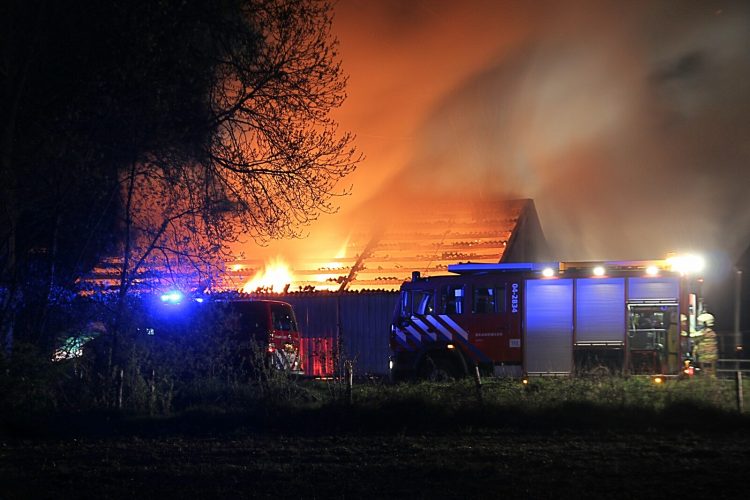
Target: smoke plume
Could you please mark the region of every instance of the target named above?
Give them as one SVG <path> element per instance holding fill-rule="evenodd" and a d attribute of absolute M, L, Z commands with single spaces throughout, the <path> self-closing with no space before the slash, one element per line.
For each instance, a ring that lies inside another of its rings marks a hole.
<path fill-rule="evenodd" d="M 362 2 L 342 2 L 342 50 L 346 67 L 351 72 L 350 101 L 341 121 L 358 133 L 368 159 L 355 181 L 354 200 L 375 199 L 387 206 L 392 186 L 409 186 L 418 191 L 465 193 L 466 197 L 493 194 L 534 198 L 546 235 L 561 259 L 629 259 L 663 257 L 667 252 L 692 249 L 714 252 L 726 261 L 736 258 L 750 244 L 750 202 L 744 192 L 748 185 L 750 150 L 750 94 L 746 85 L 750 72 L 750 10 L 746 4 L 729 2 Z"/>
<path fill-rule="evenodd" d="M 344 0 L 337 5 L 335 24 L 345 71 L 349 73 L 349 99 L 336 114 L 343 128 L 356 132 L 358 145 L 368 158 L 352 178 L 353 195 L 342 200 L 342 214 L 324 217 L 296 248 L 337 248 L 352 228 L 360 230 L 393 204 L 393 195 L 403 189 L 474 197 L 501 195 L 534 199 L 548 240 L 559 260 L 659 258 L 672 251 L 695 250 L 707 252 L 714 266 L 727 268 L 750 244 L 750 198 L 747 194 L 750 156 L 750 5 L 743 2 L 707 1 L 634 1 L 520 2 L 429 0 Z M 353 221 L 345 215 L 364 212 L 371 217 Z"/>

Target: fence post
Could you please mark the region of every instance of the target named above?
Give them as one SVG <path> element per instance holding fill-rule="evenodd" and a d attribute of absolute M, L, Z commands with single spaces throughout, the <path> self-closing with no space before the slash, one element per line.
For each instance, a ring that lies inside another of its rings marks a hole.
<path fill-rule="evenodd" d="M 483 402 L 482 384 L 479 366 L 475 364 L 474 376 L 475 386 L 479 403 Z"/>
<path fill-rule="evenodd" d="M 122 409 L 123 401 L 123 397 L 124 375 L 124 370 L 121 368 L 119 372 L 118 397 L 117 407 L 119 411 L 120 410 Z"/>
<path fill-rule="evenodd" d="M 351 405 L 353 402 L 353 364 L 351 360 L 346 360 L 344 363 L 345 374 L 346 386 L 346 395 L 348 404 Z"/>
<path fill-rule="evenodd" d="M 743 408 L 744 404 L 743 397 L 742 371 L 738 370 L 736 373 L 736 397 L 737 407 L 739 414 L 743 413 Z"/>
<path fill-rule="evenodd" d="M 153 416 L 155 409 L 155 401 L 156 397 L 155 388 L 155 369 L 152 369 L 150 384 L 149 410 L 149 414 Z"/>

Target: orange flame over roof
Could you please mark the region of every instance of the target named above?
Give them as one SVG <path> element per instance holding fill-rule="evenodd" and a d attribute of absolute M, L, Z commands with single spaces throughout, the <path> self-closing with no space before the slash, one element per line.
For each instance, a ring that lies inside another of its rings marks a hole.
<path fill-rule="evenodd" d="M 282 292 L 286 286 L 291 284 L 294 280 L 294 278 L 290 267 L 282 258 L 278 257 L 269 261 L 261 270 L 256 273 L 254 277 L 244 284 L 241 291 L 245 293 L 252 293 L 261 289 L 267 291 Z"/>

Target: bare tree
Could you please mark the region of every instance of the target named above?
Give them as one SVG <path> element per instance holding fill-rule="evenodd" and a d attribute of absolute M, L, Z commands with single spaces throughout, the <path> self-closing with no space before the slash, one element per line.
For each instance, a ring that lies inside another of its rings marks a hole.
<path fill-rule="evenodd" d="M 23 257 L 36 248 L 45 249 L 52 284 L 55 274 L 69 274 L 58 283 L 72 283 L 92 258 L 119 255 L 119 297 L 114 331 L 126 331 L 121 319 L 131 285 L 185 276 L 193 285 L 208 284 L 227 256 L 229 244 L 247 236 L 262 244 L 272 238 L 300 236 L 301 226 L 335 209 L 335 197 L 347 193 L 340 183 L 360 162 L 350 134 L 339 132 L 329 113 L 344 101 L 346 84 L 331 31 L 332 7 L 326 0 L 231 0 L 216 2 L 186 2 L 179 0 L 98 1 L 91 4 L 9 1 L 4 27 L 2 53 L 2 104 L 14 113 L 2 115 L 0 211 L 7 230 L 0 231 L 0 298 L 8 304 L 7 277 L 16 275 Z M 38 178 L 65 189 L 62 197 L 42 187 Z M 38 228 L 32 238 L 17 237 L 31 228 Z M 43 202 L 30 201 L 27 191 Z M 74 202 L 86 199 L 83 210 Z M 13 322 L 3 319 L 3 331 Z M 67 266 L 54 266 L 64 258 Z"/>
<path fill-rule="evenodd" d="M 218 81 L 212 97 L 218 130 L 210 149 L 210 174 L 233 203 L 243 223 L 243 231 L 259 239 L 296 235 L 295 226 L 315 217 L 319 210 L 330 210 L 329 200 L 338 181 L 352 171 L 357 159 L 351 146 L 352 138 L 348 133 L 337 137 L 336 125 L 329 116 L 329 111 L 339 106 L 344 98 L 345 81 L 336 55 L 336 43 L 331 41 L 331 11 L 328 2 L 305 1 L 289 2 L 261 1 L 249 15 L 262 34 L 263 43 L 259 45 L 256 62 L 244 66 L 230 57 L 220 64 Z"/>
<path fill-rule="evenodd" d="M 273 238 L 299 236 L 300 226 L 314 220 L 320 213 L 336 210 L 331 199 L 344 193 L 338 183 L 354 169 L 360 158 L 352 145 L 353 138 L 349 133 L 339 134 L 329 112 L 344 102 L 346 82 L 336 55 L 336 43 L 331 34 L 331 7 L 327 2 L 314 0 L 254 0 L 243 2 L 240 18 L 221 19 L 210 33 L 207 52 L 212 58 L 214 74 L 209 96 L 210 112 L 207 116 L 210 133 L 203 149 L 187 162 L 182 155 L 172 155 L 170 151 L 149 152 L 135 162 L 120 176 L 124 193 L 123 292 L 145 264 L 169 270 L 191 268 L 203 282 L 210 268 L 225 259 L 227 245 L 246 235 L 261 243 Z"/>
<path fill-rule="evenodd" d="M 130 328 L 125 323 L 125 299 L 134 281 L 156 284 L 165 279 L 187 286 L 210 286 L 214 275 L 228 256 L 228 245 L 246 235 L 260 243 L 272 238 L 299 236 L 300 227 L 316 218 L 322 212 L 334 212 L 333 198 L 346 193 L 338 183 L 354 170 L 360 158 L 352 145 L 353 138 L 349 133 L 340 134 L 329 112 L 344 102 L 346 81 L 336 55 L 336 43 L 331 34 L 331 6 L 327 2 L 314 0 L 254 0 L 243 2 L 239 17 L 219 18 L 205 41 L 214 73 L 208 96 L 211 111 L 206 115 L 207 140 L 187 155 L 181 150 L 166 149 L 146 150 L 119 175 L 123 197 L 121 250 L 122 262 L 117 313 L 113 327 L 109 367 L 115 374 L 122 335 Z"/>

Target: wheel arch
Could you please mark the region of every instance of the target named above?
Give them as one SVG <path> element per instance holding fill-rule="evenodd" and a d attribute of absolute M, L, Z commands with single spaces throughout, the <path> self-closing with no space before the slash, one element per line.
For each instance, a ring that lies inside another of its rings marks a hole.
<path fill-rule="evenodd" d="M 460 347 L 453 343 L 445 342 L 431 345 L 426 347 L 421 350 L 415 360 L 414 368 L 416 373 L 419 373 L 421 368 L 426 361 L 428 357 L 440 359 L 440 358 L 450 360 L 459 372 L 457 375 L 462 377 L 469 375 L 469 367 L 471 364 L 467 359 L 466 355 Z"/>

